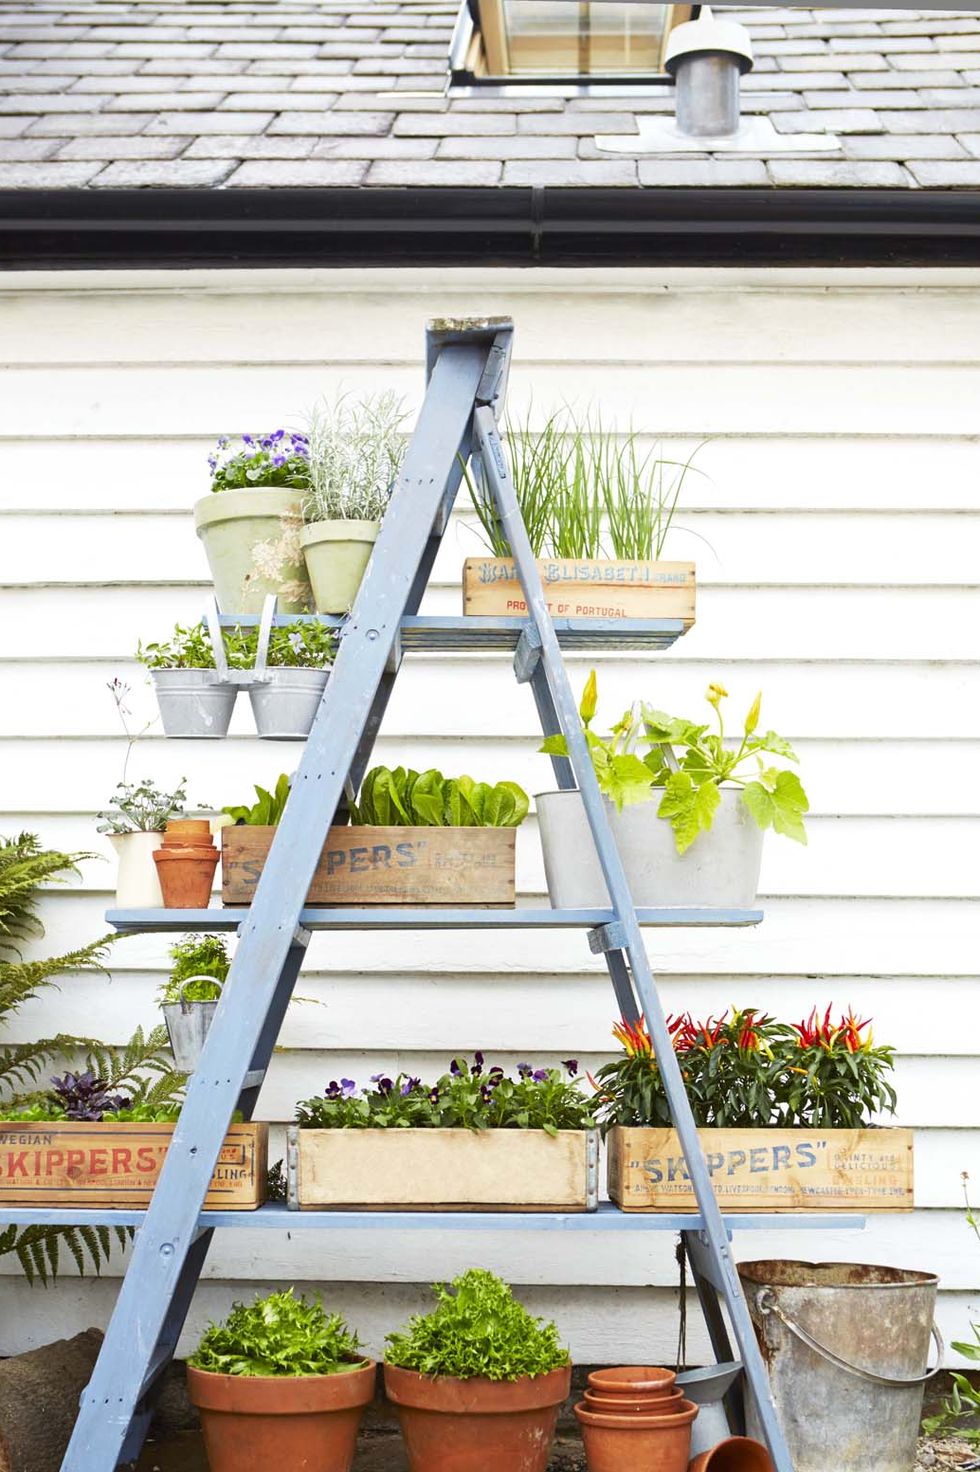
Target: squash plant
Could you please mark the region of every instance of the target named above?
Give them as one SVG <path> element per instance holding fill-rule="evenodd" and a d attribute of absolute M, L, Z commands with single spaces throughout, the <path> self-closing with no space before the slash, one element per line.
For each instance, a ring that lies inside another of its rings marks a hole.
<path fill-rule="evenodd" d="M 628 709 L 605 737 L 590 728 L 597 709 L 597 680 L 593 669 L 586 684 L 579 709 L 583 730 L 601 792 L 621 810 L 627 805 L 660 799 L 656 814 L 672 824 L 677 852 L 683 854 L 703 832 L 710 831 L 724 785 L 738 788 L 745 808 L 761 830 L 769 828 L 804 845 L 807 839 L 803 818 L 810 806 L 799 778 L 794 771 L 766 760 L 770 757 L 794 763 L 798 760 L 790 743 L 772 730 L 759 732 L 762 693 L 756 695 L 733 745 L 727 737 L 721 704 L 729 693 L 718 683 L 709 684 L 705 696 L 715 713 L 717 728 L 669 715 L 643 702 Z M 567 738 L 560 734 L 547 737 L 539 750 L 548 755 L 568 756 Z"/>

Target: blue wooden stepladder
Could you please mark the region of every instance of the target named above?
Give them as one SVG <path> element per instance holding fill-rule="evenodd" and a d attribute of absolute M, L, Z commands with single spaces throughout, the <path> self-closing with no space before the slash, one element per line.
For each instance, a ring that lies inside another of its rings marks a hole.
<path fill-rule="evenodd" d="M 433 323 L 427 334 L 428 388 L 364 581 L 342 630 L 338 655 L 252 903 L 247 910 L 109 912 L 118 930 L 239 930 L 240 941 L 198 1068 L 189 1081 L 184 1104 L 150 1207 L 145 1211 L 0 1208 L 1 1221 L 137 1225 L 136 1242 L 92 1379 L 86 1390 L 61 1472 L 108 1472 L 138 1456 L 149 1425 L 156 1390 L 173 1354 L 216 1227 L 322 1229 L 348 1227 L 413 1229 L 672 1230 L 681 1233 L 717 1360 L 738 1362 L 778 1472 L 794 1472 L 730 1249 L 733 1228 L 859 1226 L 862 1219 L 802 1213 L 723 1215 L 716 1201 L 642 937 L 641 926 L 747 925 L 762 919 L 759 911 L 636 910 L 606 818 L 561 649 L 665 648 L 684 631 L 679 620 L 579 621 L 551 619 L 511 479 L 497 423 L 506 387 L 512 338 L 509 318 Z M 313 930 L 437 928 L 582 928 L 607 965 L 619 1010 L 627 1020 L 646 1019 L 696 1196 L 697 1213 L 630 1215 L 608 1205 L 590 1214 L 289 1211 L 275 1202 L 255 1212 L 204 1211 L 204 1200 L 227 1128 L 236 1109 L 250 1119 Z M 411 650 L 513 649 L 516 678 L 529 684 L 545 734 L 564 733 L 569 756 L 552 758 L 558 784 L 581 792 L 611 902 L 601 910 L 307 909 L 304 901 L 331 823 L 347 792 L 361 783 L 403 656 Z M 515 561 L 528 606 L 522 618 L 429 618 L 418 610 L 469 457 L 478 457 L 483 493 L 492 500 Z"/>

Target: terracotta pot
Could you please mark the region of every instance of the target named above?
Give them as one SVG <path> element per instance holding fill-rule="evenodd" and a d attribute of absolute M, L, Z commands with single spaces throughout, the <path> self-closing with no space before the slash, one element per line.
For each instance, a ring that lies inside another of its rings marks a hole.
<path fill-rule="evenodd" d="M 733 1437 L 719 1443 L 711 1449 L 702 1453 L 689 1463 L 689 1472 L 774 1472 L 774 1465 L 768 1449 L 757 1441 L 744 1437 Z"/>
<path fill-rule="evenodd" d="M 169 847 L 165 844 L 153 852 L 153 860 L 156 865 L 165 908 L 207 909 L 210 903 L 213 880 L 219 857 L 217 847 L 189 846 Z"/>
<path fill-rule="evenodd" d="M 311 1472 L 351 1472 L 358 1429 L 366 1406 L 374 1398 L 376 1363 L 368 1361 L 343 1373 L 318 1376 L 276 1377 L 234 1376 L 209 1373 L 187 1366 L 187 1381 L 190 1398 L 199 1411 L 210 1472 L 268 1472 L 269 1468 L 307 1469 Z"/>
<path fill-rule="evenodd" d="M 587 1406 L 594 1411 L 616 1414 L 642 1414 L 653 1415 L 670 1414 L 684 1397 L 683 1389 L 676 1387 L 665 1394 L 641 1397 L 615 1396 L 602 1396 L 591 1390 L 585 1390 L 584 1400 Z"/>
<path fill-rule="evenodd" d="M 626 1396 L 634 1400 L 643 1397 L 654 1397 L 669 1394 L 674 1387 L 676 1372 L 665 1368 L 645 1366 L 606 1367 L 592 1372 L 588 1376 L 589 1389 L 596 1394 L 606 1397 L 613 1396 Z"/>
<path fill-rule="evenodd" d="M 559 1411 L 570 1390 L 571 1366 L 562 1367 L 541 1376 L 523 1378 L 512 1382 L 494 1382 L 484 1379 L 462 1380 L 445 1377 L 431 1377 L 385 1364 L 384 1373 L 386 1395 L 396 1408 L 411 1472 L 485 1472 L 493 1466 L 503 1472 L 546 1472 Z"/>
<path fill-rule="evenodd" d="M 691 1426 L 698 1412 L 697 1405 L 681 1399 L 676 1412 L 666 1415 L 618 1415 L 592 1411 L 583 1401 L 575 1406 L 575 1414 L 580 1424 L 589 1472 L 624 1472 L 628 1469 L 640 1469 L 644 1472 L 686 1472 L 690 1454 Z"/>
<path fill-rule="evenodd" d="M 189 846 L 208 847 L 213 843 L 210 822 L 206 819 L 173 819 L 168 822 L 163 835 L 163 847 L 185 847 Z"/>

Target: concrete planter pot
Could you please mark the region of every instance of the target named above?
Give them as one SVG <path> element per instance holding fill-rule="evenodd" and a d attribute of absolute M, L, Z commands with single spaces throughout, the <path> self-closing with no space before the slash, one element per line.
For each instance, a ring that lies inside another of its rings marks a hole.
<path fill-rule="evenodd" d="M 380 521 L 338 520 L 311 523 L 303 528 L 299 539 L 313 593 L 316 612 L 341 615 L 350 611 L 367 567 L 380 527 Z"/>
<path fill-rule="evenodd" d="M 214 669 L 158 669 L 151 671 L 165 735 L 170 738 L 213 739 L 224 737 L 228 730 L 237 694 L 236 687 L 219 679 Z"/>
<path fill-rule="evenodd" d="M 270 740 L 302 740 L 308 736 L 329 678 L 329 669 L 276 667 L 265 669 L 259 679 L 247 688 L 258 737 Z"/>
<path fill-rule="evenodd" d="M 181 990 L 180 1000 L 174 1003 L 163 1003 L 162 1008 L 176 1067 L 183 1072 L 190 1073 L 196 1070 L 204 1044 L 218 1005 L 218 999 L 207 1001 L 188 1000 L 184 995 L 187 987 L 192 981 L 208 980 L 220 985 L 213 976 L 201 975 L 188 978 Z"/>
<path fill-rule="evenodd" d="M 605 799 L 610 826 L 625 869 L 634 902 L 639 907 L 678 907 L 747 908 L 753 905 L 757 893 L 764 835 L 745 808 L 738 788 L 724 788 L 710 831 L 701 834 L 684 855 L 678 855 L 670 822 L 657 817 L 658 799 L 628 806 L 620 814 L 613 803 Z M 579 792 L 542 793 L 535 797 L 548 890 L 553 908 L 607 907 L 610 901 Z"/>
<path fill-rule="evenodd" d="M 266 594 L 277 593 L 283 613 L 305 612 L 309 605 L 310 593 L 299 542 L 302 525 L 302 491 L 280 488 L 228 490 L 207 495 L 194 505 L 195 529 L 204 546 L 220 609 L 226 613 L 258 614 Z"/>
<path fill-rule="evenodd" d="M 385 1364 L 384 1369 L 385 1393 L 396 1408 L 411 1472 L 486 1472 L 490 1467 L 508 1472 L 546 1472 L 560 1408 L 570 1391 L 571 1367 L 562 1367 L 537 1377 L 525 1377 L 511 1382 L 427 1376 Z"/>
<path fill-rule="evenodd" d="M 163 908 L 163 898 L 153 853 L 162 846 L 163 836 L 162 832 L 134 832 L 106 835 L 118 858 L 116 897 L 116 907 L 122 909 Z"/>
<path fill-rule="evenodd" d="M 318 1472 L 351 1472 L 358 1430 L 365 1410 L 375 1394 L 376 1364 L 369 1360 L 338 1374 L 268 1377 L 213 1374 L 188 1366 L 187 1380 L 190 1399 L 199 1411 L 210 1472 L 268 1472 L 269 1468 L 295 1469 L 306 1468 Z"/>

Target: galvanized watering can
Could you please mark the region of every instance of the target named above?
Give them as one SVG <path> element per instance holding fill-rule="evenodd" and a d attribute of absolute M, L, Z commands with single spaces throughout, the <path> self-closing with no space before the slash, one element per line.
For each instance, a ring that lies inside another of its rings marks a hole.
<path fill-rule="evenodd" d="M 210 1001 L 188 1001 L 184 994 L 191 982 L 205 980 L 221 985 L 213 976 L 200 975 L 187 978 L 181 987 L 180 1000 L 175 1003 L 163 1004 L 162 1008 L 176 1065 L 180 1071 L 190 1073 L 196 1069 L 209 1030 L 218 1004 L 217 999 Z"/>
<path fill-rule="evenodd" d="M 942 1367 L 943 1341 L 934 1321 L 938 1279 L 934 1274 L 877 1266 L 843 1263 L 813 1264 L 781 1260 L 741 1263 L 740 1277 L 767 1366 L 774 1399 L 797 1472 L 912 1472 L 925 1385 Z M 759 1438 L 760 1430 L 751 1401 L 747 1407 L 748 1434 Z M 930 1337 L 939 1351 L 935 1368 L 927 1369 Z"/>

